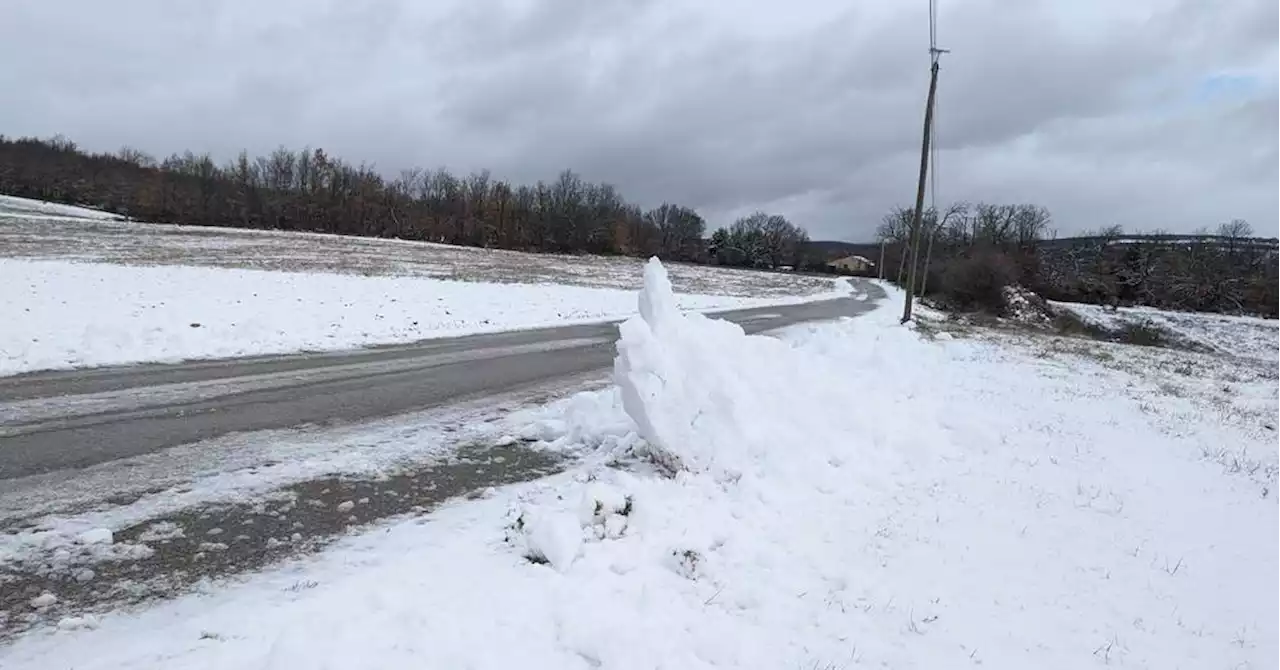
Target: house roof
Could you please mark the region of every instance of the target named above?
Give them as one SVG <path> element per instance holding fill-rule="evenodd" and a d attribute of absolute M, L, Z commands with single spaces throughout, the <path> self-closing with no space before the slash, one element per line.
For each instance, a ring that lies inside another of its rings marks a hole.
<path fill-rule="evenodd" d="M 873 266 L 876 264 L 866 257 L 859 255 L 851 255 L 845 257 L 839 258 L 828 262 L 829 265 L 844 263 L 862 263 Z"/>

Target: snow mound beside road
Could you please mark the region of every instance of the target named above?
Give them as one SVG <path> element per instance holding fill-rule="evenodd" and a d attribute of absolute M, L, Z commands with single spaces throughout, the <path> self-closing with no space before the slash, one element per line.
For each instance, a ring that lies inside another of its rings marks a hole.
<path fill-rule="evenodd" d="M 687 469 L 734 481 L 790 472 L 800 480 L 814 475 L 813 465 L 856 443 L 875 445 L 898 459 L 945 446 L 947 435 L 919 427 L 936 426 L 935 407 L 921 392 L 913 398 L 888 398 L 872 392 L 871 370 L 878 376 L 911 366 L 936 367 L 940 351 L 919 348 L 917 336 L 901 328 L 885 328 L 886 309 L 845 325 L 869 333 L 867 348 L 845 347 L 822 336 L 823 329 L 796 330 L 789 341 L 767 336 L 746 336 L 738 325 L 678 311 L 664 268 L 655 258 L 646 268 L 639 315 L 622 324 L 614 375 L 626 411 L 649 444 L 653 459 L 670 472 Z M 901 410 L 910 399 L 917 428 L 906 438 L 884 419 Z"/>

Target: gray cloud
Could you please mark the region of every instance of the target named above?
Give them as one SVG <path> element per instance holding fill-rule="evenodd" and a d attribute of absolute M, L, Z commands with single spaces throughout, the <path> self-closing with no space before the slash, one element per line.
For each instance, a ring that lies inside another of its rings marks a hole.
<path fill-rule="evenodd" d="M 928 66 L 925 1 L 704 3 L 691 0 L 611 0 L 410 2 L 220 1 L 205 3 L 9 0 L 0 14 L 1 131 L 8 135 L 64 133 L 96 151 L 129 144 L 161 155 L 189 148 L 227 158 L 242 148 L 263 153 L 280 144 L 318 146 L 353 161 L 374 163 L 389 173 L 414 165 L 491 170 L 496 176 L 530 182 L 571 166 L 589 179 L 609 181 L 646 206 L 669 200 L 697 207 L 716 225 L 758 207 L 785 213 L 820 237 L 866 239 L 885 210 L 912 198 Z M 1277 9 L 1274 1 L 1143 0 L 1130 3 L 969 0 L 940 0 L 944 57 L 939 97 L 938 199 L 1036 202 L 1051 208 L 1061 234 L 1117 223 L 1132 229 L 1191 230 L 1235 217 L 1249 218 L 1259 232 L 1277 235 Z"/>

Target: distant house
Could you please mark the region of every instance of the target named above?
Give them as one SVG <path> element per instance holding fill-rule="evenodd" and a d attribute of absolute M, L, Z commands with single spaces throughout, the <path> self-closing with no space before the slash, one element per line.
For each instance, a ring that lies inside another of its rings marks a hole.
<path fill-rule="evenodd" d="M 866 257 L 859 255 L 851 255 L 827 262 L 827 266 L 838 271 L 858 273 L 862 273 L 870 271 L 875 267 L 875 263 Z"/>

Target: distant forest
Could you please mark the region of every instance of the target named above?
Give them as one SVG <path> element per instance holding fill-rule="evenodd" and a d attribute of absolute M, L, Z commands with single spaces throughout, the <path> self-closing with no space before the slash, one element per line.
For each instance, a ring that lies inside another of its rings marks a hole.
<path fill-rule="evenodd" d="M 708 234 L 706 223 L 693 208 L 668 203 L 646 211 L 624 199 L 613 185 L 589 182 L 567 169 L 551 182 L 514 185 L 482 171 L 459 177 L 446 170 L 409 169 L 390 179 L 368 165 L 352 165 L 319 149 L 280 150 L 252 159 L 246 152 L 220 166 L 209 154 L 179 153 L 160 160 L 129 147 L 114 153 L 88 153 L 65 138 L 0 138 L 0 193 L 70 204 L 88 205 L 147 222 L 322 232 L 539 252 L 615 254 L 758 268 L 837 271 L 826 262 L 855 253 L 882 265 L 858 272 L 903 283 L 908 265 L 907 240 L 914 210 L 898 207 L 884 217 L 877 236 L 884 245 L 811 242 L 804 229 L 780 215 L 756 212 Z M 1024 204 L 957 203 L 942 211 L 924 211 L 918 291 L 956 309 L 991 308 L 1001 301 L 1001 286 L 1018 283 L 1052 299 L 1276 316 L 1278 300 L 1277 240 L 1255 238 L 1248 223 L 1236 220 L 1194 235 L 1125 235 L 1116 227 L 1078 238 L 1055 238 L 1046 208 Z"/>
<path fill-rule="evenodd" d="M 114 153 L 88 153 L 63 137 L 10 139 L 0 136 L 0 193 L 63 203 L 89 205 L 147 222 L 304 231 L 417 240 L 470 246 L 544 252 L 657 256 L 670 260 L 771 268 L 800 265 L 808 237 L 804 230 L 781 216 L 761 212 L 747 216 L 713 233 L 714 249 L 706 241 L 706 222 L 691 208 L 669 203 L 646 211 L 626 201 L 613 185 L 587 182 L 568 169 L 553 181 L 517 186 L 480 171 L 461 178 L 445 170 L 410 169 L 389 180 L 369 165 L 352 165 L 319 149 L 289 150 L 281 147 L 267 156 L 251 157 L 246 153 L 220 166 L 209 154 L 179 153 L 160 160 L 129 147 Z"/>

